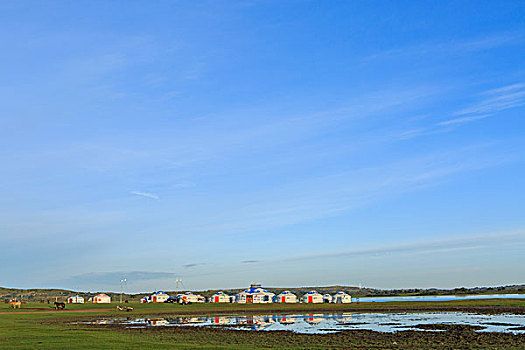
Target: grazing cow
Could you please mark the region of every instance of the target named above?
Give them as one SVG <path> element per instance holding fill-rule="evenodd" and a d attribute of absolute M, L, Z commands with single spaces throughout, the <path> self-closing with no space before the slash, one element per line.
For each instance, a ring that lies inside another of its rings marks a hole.
<path fill-rule="evenodd" d="M 65 309 L 66 305 L 64 302 L 56 302 L 54 303 L 55 307 L 56 310 L 61 309 Z"/>

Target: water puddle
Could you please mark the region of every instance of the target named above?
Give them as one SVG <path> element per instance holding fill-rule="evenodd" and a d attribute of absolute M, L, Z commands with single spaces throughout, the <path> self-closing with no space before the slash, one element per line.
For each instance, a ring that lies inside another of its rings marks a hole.
<path fill-rule="evenodd" d="M 433 313 L 324 313 L 280 315 L 243 315 L 221 316 L 170 317 L 158 318 L 124 318 L 102 319 L 86 323 L 91 324 L 119 324 L 131 328 L 165 327 L 170 326 L 194 326 L 215 327 L 220 326 L 230 329 L 265 331 L 288 331 L 307 334 L 315 334 L 332 333 L 351 330 L 368 330 L 380 332 L 393 332 L 410 330 L 429 331 L 446 331 L 450 326 L 459 325 L 473 326 L 478 332 L 504 332 L 518 334 L 525 334 L 525 315 L 507 314 L 491 315 L 456 312 L 437 312 Z"/>

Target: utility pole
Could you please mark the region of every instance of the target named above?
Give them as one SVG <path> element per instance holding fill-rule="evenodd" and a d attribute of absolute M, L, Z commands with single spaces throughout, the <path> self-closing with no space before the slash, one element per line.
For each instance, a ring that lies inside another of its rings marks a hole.
<path fill-rule="evenodd" d="M 121 279 L 120 282 L 120 304 L 122 304 L 122 300 L 123 288 L 123 283 L 124 283 L 128 280 L 124 279 Z"/>

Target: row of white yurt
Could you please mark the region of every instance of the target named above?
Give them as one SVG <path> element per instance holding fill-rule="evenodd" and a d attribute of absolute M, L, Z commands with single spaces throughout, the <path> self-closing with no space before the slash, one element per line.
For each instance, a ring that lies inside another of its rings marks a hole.
<path fill-rule="evenodd" d="M 301 300 L 304 303 L 351 303 L 351 296 L 344 292 L 339 292 L 333 295 L 328 294 L 322 295 L 316 291 L 312 290 L 305 294 L 303 296 Z"/>
<path fill-rule="evenodd" d="M 106 294 L 102 293 L 100 293 L 95 296 L 88 299 L 89 302 L 98 303 L 111 303 L 111 297 Z M 84 303 L 85 301 L 84 297 L 83 297 L 79 295 L 74 295 L 67 298 L 67 303 Z"/>
<path fill-rule="evenodd" d="M 235 296 L 231 296 L 221 291 L 212 295 L 209 300 L 212 303 L 271 303 L 275 302 L 280 303 L 294 303 L 298 302 L 297 296 L 290 291 L 284 291 L 277 295 L 265 289 L 259 283 L 254 283 L 247 289 L 239 293 Z M 314 290 L 312 290 L 303 295 L 301 299 L 302 303 L 351 303 L 351 296 L 343 292 L 339 292 L 333 295 L 327 294 L 323 295 Z M 176 299 L 180 302 L 189 303 L 196 303 L 205 302 L 206 299 L 202 296 L 191 292 L 176 295 Z M 146 296 L 139 301 L 142 303 L 147 303 L 151 302 L 158 303 L 162 303 L 169 299 L 169 295 L 161 291 L 156 291 L 150 296 Z M 106 294 L 101 293 L 90 299 L 93 303 L 111 303 L 111 298 Z M 74 295 L 67 299 L 68 303 L 84 303 L 84 298 L 79 295 Z"/>

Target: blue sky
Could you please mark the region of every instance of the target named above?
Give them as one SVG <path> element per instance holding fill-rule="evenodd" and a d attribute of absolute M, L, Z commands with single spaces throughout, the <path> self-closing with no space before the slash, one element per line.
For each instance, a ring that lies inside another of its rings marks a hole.
<path fill-rule="evenodd" d="M 82 290 L 118 290 L 121 277 L 127 277 L 129 292 L 175 289 L 175 278 L 182 278 L 187 289 L 243 287 L 256 280 L 267 286 L 359 285 L 381 288 L 474 286 L 524 283 L 525 218 L 523 214 L 525 193 L 525 4 L 520 1 L 243 1 L 127 1 L 45 2 L 3 1 L 0 5 L 0 123 L 0 232 L 3 249 L 0 259 L 0 285 L 22 287 L 61 287 Z"/>

